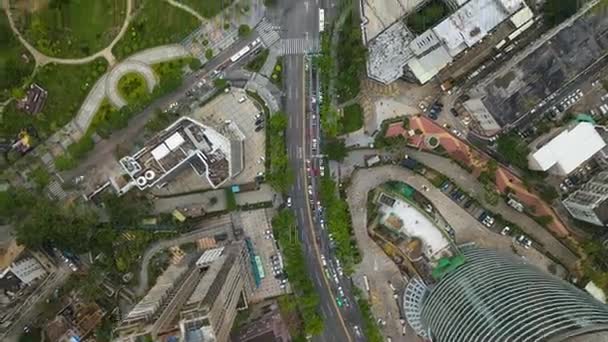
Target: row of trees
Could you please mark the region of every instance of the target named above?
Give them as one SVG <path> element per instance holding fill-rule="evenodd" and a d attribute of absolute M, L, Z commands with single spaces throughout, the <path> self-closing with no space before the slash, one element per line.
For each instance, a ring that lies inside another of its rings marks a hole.
<path fill-rule="evenodd" d="M 295 217 L 292 211 L 285 209 L 279 212 L 272 220 L 272 225 L 275 236 L 281 248 L 285 262 L 285 271 L 289 278 L 290 283 L 294 291 L 298 310 L 301 316 L 304 327 L 304 333 L 307 335 L 316 335 L 322 332 L 324 328 L 323 320 L 318 311 L 320 300 L 308 273 L 306 262 L 303 251 L 303 246 L 299 240 L 298 235 Z"/>
<path fill-rule="evenodd" d="M 277 112 L 269 118 L 267 127 L 268 131 L 267 138 L 268 136 L 267 147 L 269 149 L 270 169 L 267 176 L 267 180 L 276 191 L 283 193 L 287 193 L 291 185 L 294 181 L 294 173 L 289 163 L 286 146 L 286 139 L 285 132 L 288 123 L 287 115 L 282 112 Z"/>
<path fill-rule="evenodd" d="M 321 179 L 320 195 L 325 208 L 325 219 L 329 232 L 332 233 L 336 243 L 336 255 L 342 261 L 346 273 L 348 274 L 352 272 L 355 264 L 358 264 L 362 259 L 355 240 L 352 235 L 352 223 L 350 213 L 346 201 L 339 197 L 336 184 L 328 174 Z"/>
<path fill-rule="evenodd" d="M 314 61 L 319 70 L 321 91 L 325 96 L 319 105 L 319 111 L 321 123 L 324 133 L 327 138 L 333 138 L 340 132 L 338 112 L 332 108 L 330 99 L 334 95 L 330 89 L 330 83 L 335 69 L 333 60 L 331 54 L 331 43 L 329 34 L 325 31 L 321 36 L 321 50 L 319 55 L 315 57 Z"/>

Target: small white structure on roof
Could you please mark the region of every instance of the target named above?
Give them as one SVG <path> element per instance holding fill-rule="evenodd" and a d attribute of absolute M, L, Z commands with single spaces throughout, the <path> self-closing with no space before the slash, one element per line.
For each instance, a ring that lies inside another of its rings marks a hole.
<path fill-rule="evenodd" d="M 528 166 L 531 170 L 544 171 L 557 175 L 563 176 L 567 175 L 593 156 L 599 151 L 607 145 L 596 129 L 593 124 L 586 122 L 581 122 L 570 130 L 565 130 L 553 138 L 548 142 L 535 150 L 528 155 Z"/>
<path fill-rule="evenodd" d="M 606 302 L 606 296 L 603 290 L 596 285 L 596 284 L 591 281 L 585 286 L 585 290 L 590 294 L 596 299 L 601 302 L 605 304 Z"/>

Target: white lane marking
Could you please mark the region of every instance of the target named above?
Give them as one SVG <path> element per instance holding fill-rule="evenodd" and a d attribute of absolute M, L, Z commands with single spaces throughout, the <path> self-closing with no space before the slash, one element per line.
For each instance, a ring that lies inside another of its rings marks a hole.
<path fill-rule="evenodd" d="M 297 152 L 297 158 L 301 159 L 302 158 L 303 150 L 301 146 L 299 146 Z"/>
<path fill-rule="evenodd" d="M 297 177 L 297 190 L 300 191 L 301 191 L 301 181 L 300 177 Z"/>
<path fill-rule="evenodd" d="M 309 12 L 309 5 L 308 1 L 305 1 L 304 4 L 306 12 Z"/>

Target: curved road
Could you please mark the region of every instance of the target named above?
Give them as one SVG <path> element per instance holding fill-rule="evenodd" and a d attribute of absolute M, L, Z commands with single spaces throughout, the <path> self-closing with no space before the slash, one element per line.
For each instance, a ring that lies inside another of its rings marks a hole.
<path fill-rule="evenodd" d="M 16 27 L 10 9 L 10 0 L 2 0 L 2 6 L 7 16 L 11 29 L 19 40 L 27 50 L 31 53 L 35 60 L 38 67 L 49 63 L 68 64 L 82 64 L 90 62 L 101 56 L 106 59 L 111 66 L 116 62 L 116 60 L 111 51 L 114 46 L 122 37 L 125 33 L 129 25 L 132 18 L 132 0 L 127 0 L 126 16 L 121 28 L 117 35 L 107 47 L 89 56 L 81 58 L 60 58 L 48 56 L 39 51 L 26 40 Z"/>

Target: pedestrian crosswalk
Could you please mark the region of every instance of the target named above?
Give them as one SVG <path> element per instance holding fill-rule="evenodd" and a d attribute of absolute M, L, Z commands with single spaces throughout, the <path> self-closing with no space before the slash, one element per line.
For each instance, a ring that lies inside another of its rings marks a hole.
<path fill-rule="evenodd" d="M 267 48 L 273 45 L 278 41 L 279 41 L 280 37 L 278 30 L 279 28 L 268 21 L 264 18 L 258 25 L 255 30 L 259 35 L 262 41 Z"/>
<path fill-rule="evenodd" d="M 305 54 L 318 52 L 319 48 L 319 44 L 318 39 L 311 39 L 291 38 L 281 40 L 281 45 L 280 47 L 281 55 L 286 55 Z"/>
<path fill-rule="evenodd" d="M 67 193 L 64 190 L 61 185 L 57 180 L 53 180 L 48 186 L 48 190 L 52 196 L 59 200 L 61 200 L 67 197 Z"/>

